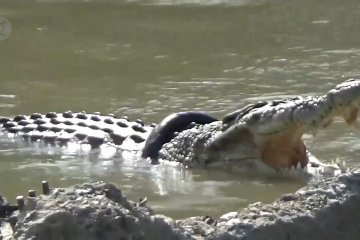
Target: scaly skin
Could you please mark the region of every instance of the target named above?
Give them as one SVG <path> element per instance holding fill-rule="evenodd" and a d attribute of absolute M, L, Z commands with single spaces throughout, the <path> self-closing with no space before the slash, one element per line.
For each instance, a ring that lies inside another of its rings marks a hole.
<path fill-rule="evenodd" d="M 360 98 L 360 80 L 350 79 L 338 85 L 323 96 L 308 97 L 304 98 L 300 97 L 258 103 L 249 105 L 225 116 L 223 121 L 217 121 L 207 124 L 194 124 L 177 134 L 168 142 L 164 144 L 159 152 L 159 157 L 153 161 L 160 159 L 180 162 L 187 166 L 200 165 L 216 162 L 227 162 L 232 163 L 244 160 L 260 159 L 264 163 L 276 170 L 295 167 L 305 168 L 309 162 L 309 154 L 302 139 L 303 134 L 327 127 L 332 121 L 334 117 L 342 116 L 351 127 L 355 126 Z M 154 126 L 143 126 L 142 121 L 130 122 L 126 119 L 88 114 L 66 112 L 62 114 L 34 114 L 30 116 L 15 117 L 12 121 L 6 118 L 1 118 L 3 132 L 12 132 L 35 141 L 44 140 L 51 143 L 65 145 L 70 141 L 89 142 L 92 148 L 98 148 L 105 144 L 118 145 L 122 148 L 141 149 Z"/>
<path fill-rule="evenodd" d="M 204 164 L 211 162 L 221 161 L 234 162 L 249 159 L 260 159 L 266 164 L 277 170 L 299 166 L 303 168 L 309 163 L 309 154 L 302 139 L 303 134 L 307 132 L 313 132 L 319 129 L 327 127 L 335 117 L 342 117 L 349 126 L 355 127 L 360 99 L 360 80 L 349 79 L 328 92 L 325 96 L 299 97 L 283 100 L 264 102 L 252 104 L 226 116 L 224 120 L 193 128 L 182 132 L 169 143 L 164 145 L 161 154 L 161 158 L 180 161 L 190 165 L 194 162 Z"/>

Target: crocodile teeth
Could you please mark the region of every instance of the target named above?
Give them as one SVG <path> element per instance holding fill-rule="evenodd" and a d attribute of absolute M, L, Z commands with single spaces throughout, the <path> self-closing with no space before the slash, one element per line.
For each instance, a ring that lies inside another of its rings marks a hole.
<path fill-rule="evenodd" d="M 301 169 L 301 165 L 299 161 L 296 167 L 297 169 Z"/>

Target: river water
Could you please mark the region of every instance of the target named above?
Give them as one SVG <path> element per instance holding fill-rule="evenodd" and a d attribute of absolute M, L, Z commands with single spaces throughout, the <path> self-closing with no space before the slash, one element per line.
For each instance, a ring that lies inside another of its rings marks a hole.
<path fill-rule="evenodd" d="M 6 17 L 11 24 L 11 35 L 7 39 L 0 41 L 0 115 L 10 116 L 35 112 L 62 111 L 66 110 L 111 113 L 118 116 L 127 115 L 132 119 L 141 118 L 148 123 L 157 122 L 169 113 L 190 110 L 207 111 L 217 117 L 252 102 L 290 96 L 322 94 L 347 77 L 360 75 L 360 5 L 357 0 L 338 1 L 332 0 L 219 0 L 83 1 L 61 0 L 17 1 L 0 1 L 0 16 Z M 242 176 L 236 173 L 211 169 L 186 170 L 173 167 L 152 166 L 141 161 L 122 162 L 117 159 L 99 160 L 73 156 L 65 157 L 60 154 L 45 154 L 3 143 L 0 152 L 0 192 L 14 199 L 17 194 L 26 194 L 28 189 L 40 190 L 40 182 L 44 179 L 49 180 L 52 186 L 65 186 L 86 181 L 101 180 L 115 182 L 132 199 L 148 196 L 149 205 L 159 212 L 178 218 L 202 214 L 217 216 L 225 212 L 237 210 L 257 201 L 271 202 L 281 194 L 294 191 L 305 184 L 302 180 L 272 176 Z M 317 134 L 309 143 L 309 147 L 316 156 L 324 161 L 330 161 L 339 158 L 351 166 L 359 165 L 359 133 L 348 129 L 342 121 L 336 121 L 333 125 Z"/>

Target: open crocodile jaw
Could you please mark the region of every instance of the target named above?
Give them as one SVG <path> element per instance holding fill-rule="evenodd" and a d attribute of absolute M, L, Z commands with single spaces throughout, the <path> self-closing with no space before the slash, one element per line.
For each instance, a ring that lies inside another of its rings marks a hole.
<path fill-rule="evenodd" d="M 279 170 L 283 168 L 290 168 L 299 166 L 302 168 L 306 167 L 309 160 L 306 152 L 306 147 L 301 138 L 304 130 L 300 127 L 296 129 L 291 131 L 287 131 L 283 133 L 276 133 L 268 135 L 258 135 L 254 138 L 258 147 L 257 150 L 257 155 L 263 162 L 276 170 Z"/>
<path fill-rule="evenodd" d="M 211 143 L 210 148 L 217 150 L 225 150 L 223 155 L 236 152 L 237 146 L 245 145 L 252 151 L 244 157 L 241 154 L 232 160 L 243 161 L 250 158 L 246 156 L 255 156 L 268 166 L 276 170 L 311 167 L 315 165 L 314 170 L 319 168 L 315 167 L 321 165 L 322 169 L 320 172 L 327 171 L 327 169 L 339 170 L 337 166 L 326 166 L 320 163 L 310 164 L 305 144 L 302 140 L 302 135 L 307 132 L 315 133 L 319 129 L 328 127 L 332 122 L 335 117 L 342 117 L 350 127 L 355 128 L 360 102 L 360 80 L 350 79 L 338 85 L 323 96 L 308 97 L 306 98 L 298 97 L 290 99 L 261 102 L 257 104 L 251 104 L 243 108 L 225 116 L 223 120 L 223 132 L 216 137 Z M 232 150 L 224 146 L 229 146 L 229 145 L 234 146 Z"/>
<path fill-rule="evenodd" d="M 278 171 L 278 170 L 298 168 L 301 167 L 301 169 L 308 168 L 307 171 L 313 174 L 317 174 L 321 173 L 325 174 L 336 175 L 343 171 L 342 167 L 337 164 L 325 164 L 321 162 L 313 155 L 310 162 L 307 152 L 307 148 L 302 140 L 302 136 L 307 130 L 303 128 L 298 129 L 293 131 L 282 133 L 276 133 L 268 135 L 255 137 L 254 139 L 257 139 L 257 148 L 256 153 L 259 158 L 267 165 Z M 359 109 L 355 104 L 351 103 L 349 105 L 342 108 L 337 109 L 334 115 L 336 117 L 340 117 L 344 119 L 345 123 L 353 129 L 357 128 L 357 120 Z M 333 119 L 324 119 L 320 126 L 326 128 Z"/>
<path fill-rule="evenodd" d="M 355 129 L 357 124 L 357 120 L 359 109 L 357 105 L 353 103 L 350 103 L 349 105 L 344 108 L 344 109 L 339 111 L 338 115 L 340 115 L 351 128 Z"/>

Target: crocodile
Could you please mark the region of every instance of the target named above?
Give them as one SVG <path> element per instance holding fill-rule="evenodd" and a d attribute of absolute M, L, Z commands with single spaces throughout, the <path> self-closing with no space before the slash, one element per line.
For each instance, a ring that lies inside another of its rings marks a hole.
<path fill-rule="evenodd" d="M 235 164 L 254 165 L 272 169 L 277 172 L 283 169 L 299 169 L 307 172 L 316 169 L 326 172 L 327 166 L 315 158 L 307 149 L 301 137 L 307 132 L 313 133 L 330 125 L 335 117 L 342 117 L 349 126 L 355 127 L 360 99 L 360 79 L 351 78 L 337 85 L 324 95 L 318 96 L 297 97 L 268 101 L 261 101 L 248 105 L 226 115 L 220 120 L 204 112 L 180 112 L 169 115 L 158 124 L 145 125 L 141 119 L 131 121 L 126 117 L 118 117 L 96 113 L 91 114 L 83 112 L 74 113 L 70 111 L 62 113 L 50 112 L 46 114 L 34 113 L 30 115 L 19 115 L 12 118 L 4 117 L 0 118 L 0 134 L 7 139 L 20 138 L 35 144 L 43 144 L 53 146 L 65 146 L 71 144 L 77 146 L 82 150 L 87 149 L 93 150 L 114 148 L 120 151 L 133 151 L 138 153 L 140 157 L 151 160 L 154 164 L 165 161 L 179 163 L 187 167 L 192 167 L 210 165 L 231 165 Z M 339 169 L 338 165 L 331 165 L 334 174 Z"/>

